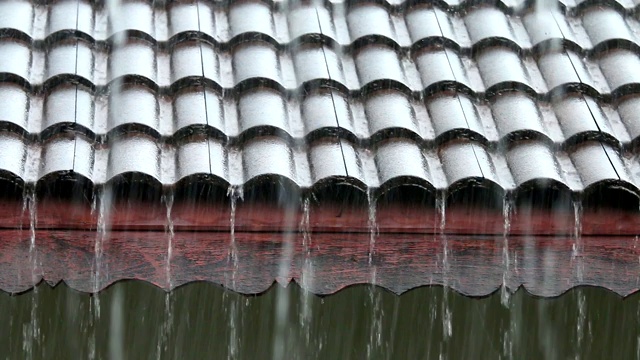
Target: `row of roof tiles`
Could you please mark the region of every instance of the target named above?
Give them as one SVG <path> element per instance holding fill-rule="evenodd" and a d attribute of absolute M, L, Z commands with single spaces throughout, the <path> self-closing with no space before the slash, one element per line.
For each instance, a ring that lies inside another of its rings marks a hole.
<path fill-rule="evenodd" d="M 186 77 L 204 77 L 227 89 L 242 86 L 242 82 L 255 78 L 269 79 L 285 89 L 295 89 L 316 79 L 332 79 L 348 90 L 357 91 L 376 81 L 392 81 L 409 92 L 432 91 L 448 81 L 479 95 L 517 86 L 542 96 L 571 84 L 581 84 L 598 96 L 624 95 L 629 92 L 628 88 L 640 84 L 640 56 L 636 51 L 623 48 L 614 48 L 601 53 L 597 58 L 583 58 L 573 51 L 561 49 L 546 52 L 538 57 L 524 56 L 506 46 L 487 46 L 472 58 L 442 46 L 434 45 L 408 56 L 385 44 L 375 43 L 365 46 L 355 53 L 342 53 L 319 43 L 309 43 L 292 52 L 280 52 L 267 42 L 259 40 L 242 43 L 231 53 L 215 51 L 210 45 L 196 41 L 183 42 L 168 53 L 158 50 L 146 41 L 133 38 L 110 53 L 92 50 L 89 44 L 82 41 L 62 42 L 45 51 L 30 49 L 28 44 L 6 37 L 0 39 L 0 74 L 9 74 L 30 87 L 61 82 L 55 77 L 72 74 L 81 78 L 91 86 L 104 86 L 123 76 L 137 76 L 146 78 L 155 86 L 168 87 Z"/>
<path fill-rule="evenodd" d="M 241 146 L 226 146 L 219 140 L 204 136 L 193 136 L 187 141 L 178 145 L 163 144 L 148 136 L 130 133 L 114 140 L 107 146 L 98 146 L 82 136 L 60 135 L 40 145 L 30 144 L 15 134 L 0 131 L 0 171 L 3 176 L 18 182 L 33 183 L 72 172 L 84 177 L 97 186 L 123 175 L 134 173 L 147 175 L 158 183 L 170 186 L 181 180 L 191 181 L 209 176 L 223 184 L 242 185 L 274 176 L 290 180 L 302 188 L 310 188 L 329 181 L 349 181 L 358 186 L 375 189 L 412 184 L 434 189 L 451 189 L 471 181 L 507 191 L 515 190 L 534 185 L 556 183 L 576 193 L 603 184 L 614 184 L 640 195 L 640 161 L 631 154 L 623 155 L 608 145 L 597 141 L 588 141 L 570 151 L 553 150 L 546 143 L 534 140 L 521 140 L 506 150 L 491 149 L 471 140 L 461 139 L 450 141 L 434 149 L 424 149 L 416 142 L 403 138 L 389 138 L 374 147 L 365 147 L 332 137 L 322 138 L 303 146 L 292 146 L 280 137 L 262 136 L 253 138 Z"/>
<path fill-rule="evenodd" d="M 0 133 L 0 171 L 19 182 L 32 183 L 71 171 L 99 185 L 129 173 L 145 174 L 160 184 L 171 185 L 183 179 L 209 175 L 225 184 L 242 185 L 271 175 L 288 179 L 303 188 L 344 178 L 364 187 L 377 189 L 414 182 L 429 188 L 449 189 L 467 181 L 481 181 L 508 191 L 539 181 L 558 183 L 577 193 L 608 182 L 638 193 L 640 164 L 631 146 L 623 157 L 619 144 L 629 145 L 638 136 L 635 93 L 640 83 L 633 75 L 639 64 L 633 20 L 617 7 L 586 9 L 567 17 L 553 14 L 555 27 L 537 13 L 527 25 L 527 15 L 512 17 L 502 8 L 470 7 L 453 15 L 426 6 L 408 6 L 401 17 L 384 6 L 367 3 L 347 7 L 326 2 L 319 7 L 315 30 L 306 16 L 283 17 L 283 6 L 251 1 L 207 7 L 209 3 L 180 3 L 153 8 L 145 2 L 125 1 L 120 16 L 82 2 L 56 2 L 43 7 L 13 0 L 3 4 L 12 15 L 24 17 L 18 25 L 9 17 L 0 17 L 0 73 L 5 81 L 0 93 L 9 97 L 3 127 L 19 130 Z M 55 6 L 76 6 L 72 22 L 68 12 L 54 40 L 40 41 L 55 22 Z M 328 20 L 326 37 L 305 36 L 294 46 L 287 46 L 295 22 L 294 29 L 305 28 L 300 34 L 321 33 L 322 22 Z M 158 138 L 188 129 L 184 135 L 203 127 L 214 130 L 214 136 L 183 136 L 176 142 Z M 515 133 L 522 133 L 507 148 L 490 143 Z M 183 27 L 181 39 L 163 45 L 174 26 Z M 95 137 L 121 128 L 105 143 L 97 143 Z M 69 127 L 93 134 L 94 138 L 63 131 Z M 600 22 L 607 21 L 621 32 L 609 34 Z M 111 37 L 109 43 L 95 41 L 126 30 L 125 38 Z M 113 82 L 124 78 L 123 92 L 114 92 Z M 87 29 L 78 16 L 89 8 Z M 334 129 L 344 141 L 319 130 Z M 411 27 L 411 16 L 428 23 Z M 219 46 L 232 38 L 239 39 L 231 46 Z M 243 141 L 225 141 L 250 133 Z M 170 12 L 177 9 L 183 12 L 173 20 Z M 317 12 L 304 4 L 296 10 Z M 41 134 L 37 139 L 17 133 Z M 534 45 L 542 51 L 522 51 Z M 155 135 L 139 133 L 141 126 Z M 328 93 L 327 84 L 339 89 Z M 291 141 L 284 133 L 303 141 Z"/>
<path fill-rule="evenodd" d="M 323 33 L 341 44 L 349 44 L 367 35 L 379 35 L 391 39 L 401 46 L 408 46 L 424 38 L 445 36 L 464 48 L 487 38 L 498 37 L 509 40 L 523 48 L 529 48 L 545 40 L 553 38 L 566 38 L 587 49 L 609 39 L 621 39 L 637 42 L 637 32 L 640 26 L 633 16 L 627 16 L 619 2 L 612 2 L 604 9 L 601 2 L 594 2 L 577 14 L 551 13 L 548 7 L 542 8 L 532 2 L 524 6 L 519 14 L 508 14 L 496 5 L 482 4 L 459 10 L 434 8 L 432 3 L 410 5 L 399 12 L 391 12 L 382 4 L 371 2 L 358 2 L 345 7 L 345 3 L 316 2 L 283 3 L 277 6 L 263 1 L 236 1 L 222 5 L 211 1 L 179 2 L 158 2 L 123 0 L 120 9 L 111 9 L 82 0 L 63 0 L 40 6 L 26 0 L 11 0 L 0 3 L 0 28 L 15 29 L 34 39 L 42 39 L 59 31 L 76 30 L 98 40 L 104 40 L 121 31 L 134 30 L 147 34 L 158 41 L 164 41 L 183 32 L 202 32 L 218 42 L 228 42 L 233 38 L 248 32 L 257 32 L 269 36 L 279 43 L 287 43 L 305 34 Z"/>
<path fill-rule="evenodd" d="M 539 101 L 522 91 L 503 92 L 486 102 L 480 102 L 465 94 L 445 91 L 421 99 L 408 96 L 400 90 L 386 89 L 375 90 L 361 99 L 322 86 L 310 91 L 302 97 L 289 97 L 269 87 L 256 87 L 234 96 L 223 96 L 217 91 L 195 84 L 172 96 L 161 96 L 142 84 L 125 84 L 120 91 L 109 96 L 94 95 L 84 87 L 72 84 L 59 85 L 44 96 L 30 93 L 14 83 L 0 83 L 0 127 L 29 137 L 33 136 L 45 139 L 70 126 L 96 140 L 130 128 L 144 129 L 157 138 L 168 137 L 177 140 L 195 131 L 206 131 L 233 142 L 267 131 L 294 139 L 315 138 L 329 131 L 339 131 L 343 137 L 365 143 L 376 142 L 395 130 L 416 141 L 441 143 L 460 134 L 487 143 L 508 142 L 515 138 L 539 137 L 558 147 L 566 147 L 594 137 L 616 146 L 631 147 L 640 140 L 640 95 L 631 95 L 620 99 L 615 107 L 578 92 L 569 92 L 549 103 Z"/>

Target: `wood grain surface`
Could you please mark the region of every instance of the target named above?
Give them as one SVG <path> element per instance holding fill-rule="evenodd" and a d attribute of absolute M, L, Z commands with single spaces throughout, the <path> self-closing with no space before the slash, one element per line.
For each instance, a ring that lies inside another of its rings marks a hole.
<path fill-rule="evenodd" d="M 29 216 L 20 203 L 0 202 L 0 290 L 13 293 L 27 291 L 42 280 L 52 285 L 63 281 L 73 288 L 85 292 L 98 292 L 118 280 L 135 279 L 147 281 L 168 290 L 193 281 L 208 281 L 248 295 L 264 292 L 276 281 L 286 285 L 292 280 L 315 294 L 327 295 L 354 284 L 375 284 L 398 294 L 420 286 L 446 285 L 468 296 L 485 296 L 505 285 L 512 291 L 522 286 L 535 295 L 548 297 L 559 295 L 576 285 L 602 286 L 624 296 L 637 292 L 640 281 L 639 214 L 621 211 L 586 211 L 582 217 L 582 236 L 576 240 L 573 211 L 525 211 L 517 208 L 511 219 L 511 227 L 505 243 L 503 211 L 459 207 L 447 209 L 445 229 L 441 229 L 434 208 L 391 205 L 378 207 L 376 214 L 378 230 L 372 247 L 367 206 L 344 209 L 330 204 L 316 204 L 310 208 L 310 230 L 305 249 L 300 207 L 281 208 L 264 204 L 238 203 L 235 232 L 236 263 L 231 255 L 230 204 L 202 204 L 176 203 L 171 210 L 171 218 L 175 225 L 171 258 L 168 263 L 167 207 L 159 202 L 116 202 L 109 217 L 109 231 L 102 235 L 97 232 L 97 215 L 90 204 L 58 201 L 43 201 L 38 204 L 34 250 L 30 252 L 31 234 Z M 102 244 L 101 264 L 96 266 L 95 245 L 99 239 Z M 447 263 L 443 261 L 446 247 Z"/>

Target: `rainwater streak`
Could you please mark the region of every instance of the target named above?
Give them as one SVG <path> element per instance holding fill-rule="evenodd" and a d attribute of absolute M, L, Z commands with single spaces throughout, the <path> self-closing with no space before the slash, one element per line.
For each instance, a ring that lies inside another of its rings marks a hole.
<path fill-rule="evenodd" d="M 23 195 L 23 213 L 28 210 L 29 218 L 29 248 L 28 259 L 31 270 L 31 281 L 33 285 L 32 301 L 31 305 L 30 320 L 28 324 L 23 325 L 23 350 L 26 358 L 30 359 L 34 358 L 34 346 L 38 346 L 41 340 L 40 327 L 38 320 L 38 294 L 37 285 L 40 279 L 40 271 L 36 239 L 37 213 L 37 204 L 35 188 L 30 187 L 26 189 Z"/>
<path fill-rule="evenodd" d="M 230 186 L 227 191 L 227 196 L 229 197 L 231 210 L 230 215 L 230 227 L 229 246 L 227 254 L 227 269 L 231 269 L 230 273 L 227 271 L 225 287 L 229 290 L 237 291 L 236 286 L 236 278 L 239 265 L 238 252 L 235 234 L 236 218 L 237 202 L 243 199 L 243 190 L 242 186 Z M 239 305 L 235 296 L 229 296 L 226 291 L 224 301 L 229 319 L 229 328 L 230 332 L 229 336 L 228 347 L 229 358 L 237 358 L 239 346 L 239 337 L 237 332 L 239 319 Z"/>
<path fill-rule="evenodd" d="M 301 295 L 301 310 L 299 316 L 299 321 L 306 347 L 308 348 L 310 344 L 310 329 L 312 320 L 311 297 L 313 296 L 309 289 L 312 288 L 313 272 L 313 265 L 311 257 L 312 244 L 310 220 L 310 201 L 309 197 L 304 197 L 302 204 L 302 216 L 299 227 L 302 237 L 302 247 L 304 255 L 304 261 L 300 277 L 302 290 Z"/>
<path fill-rule="evenodd" d="M 166 257 L 165 272 L 167 284 L 167 291 L 165 294 L 165 302 L 164 321 L 160 329 L 160 335 L 158 339 L 156 348 L 157 358 L 161 358 L 161 354 L 167 353 L 169 340 L 172 332 L 173 320 L 173 309 L 172 290 L 173 286 L 171 272 L 171 262 L 173 250 L 173 242 L 175 234 L 174 229 L 174 224 L 171 215 L 174 202 L 174 195 L 171 190 L 167 194 L 163 195 L 161 201 L 166 205 L 166 216 L 165 233 L 167 237 L 167 252 Z"/>
<path fill-rule="evenodd" d="M 501 302 L 504 307 L 509 308 L 509 300 L 510 294 L 507 285 L 507 280 L 509 276 L 510 268 L 509 245 L 509 237 L 511 226 L 512 207 L 513 208 L 512 202 L 506 194 L 503 200 L 503 237 L 502 235 L 503 241 L 502 253 L 503 261 L 503 274 L 501 292 Z"/>
<path fill-rule="evenodd" d="M 452 313 L 448 301 L 449 285 L 448 280 L 450 267 L 449 256 L 450 251 L 446 231 L 446 208 L 447 194 L 444 190 L 438 192 L 436 199 L 437 221 L 439 225 L 438 234 L 434 235 L 442 241 L 442 261 L 441 266 L 443 293 L 441 308 L 442 314 L 443 339 L 446 341 L 452 336 Z"/>
<path fill-rule="evenodd" d="M 367 191 L 368 209 L 369 248 L 368 253 L 368 262 L 370 274 L 369 297 L 369 303 L 372 313 L 372 322 L 370 330 L 369 342 L 367 346 L 367 356 L 371 357 L 374 353 L 379 351 L 382 344 L 382 325 L 384 312 L 380 304 L 381 302 L 380 293 L 375 291 L 377 272 L 377 268 L 375 262 L 375 246 L 378 235 L 378 227 L 376 217 L 376 212 L 377 202 L 373 193 L 370 189 Z"/>

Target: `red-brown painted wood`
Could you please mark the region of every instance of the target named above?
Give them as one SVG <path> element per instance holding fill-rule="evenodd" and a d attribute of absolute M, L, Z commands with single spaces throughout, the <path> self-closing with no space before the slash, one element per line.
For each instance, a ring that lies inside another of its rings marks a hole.
<path fill-rule="evenodd" d="M 326 233 L 312 234 L 309 255 L 302 249 L 302 236 L 298 233 L 238 233 L 236 239 L 238 259 L 235 275 L 233 261 L 229 259 L 230 234 L 209 232 L 177 232 L 173 241 L 173 254 L 169 280 L 166 265 L 168 235 L 161 232 L 143 231 L 112 231 L 104 240 L 99 283 L 95 283 L 94 245 L 97 233 L 90 231 L 40 230 L 36 232 L 37 267 L 33 278 L 29 250 L 29 232 L 25 230 L 1 230 L 0 236 L 0 289 L 9 292 L 23 292 L 42 279 L 52 284 L 64 281 L 76 290 L 91 292 L 122 279 L 141 279 L 166 289 L 194 281 L 207 281 L 223 285 L 243 293 L 259 293 L 265 291 L 276 280 L 282 283 L 294 280 L 315 294 L 330 294 L 352 284 L 374 283 L 398 294 L 421 285 L 445 284 L 464 294 L 475 296 L 487 295 L 501 286 L 506 271 L 506 285 L 512 290 L 522 285 L 537 296 L 556 296 L 576 285 L 592 285 L 605 287 L 624 296 L 637 290 L 640 282 L 640 251 L 636 237 L 604 237 L 588 236 L 581 239 L 583 248 L 577 257 L 572 256 L 573 239 L 569 237 L 527 236 L 513 236 L 508 239 L 509 268 L 504 267 L 503 238 L 499 236 L 446 236 L 449 264 L 443 268 L 444 236 L 405 234 L 381 234 L 376 238 L 372 263 L 368 261 L 369 235 L 362 233 Z M 578 265 L 583 267 L 582 279 L 578 274 Z"/>
<path fill-rule="evenodd" d="M 587 211 L 583 214 L 581 246 L 576 257 L 574 251 L 574 216 L 573 211 L 555 212 L 515 210 L 507 243 L 509 264 L 505 265 L 503 250 L 504 219 L 501 211 L 456 207 L 448 208 L 444 233 L 437 226 L 439 218 L 433 209 L 392 204 L 378 207 L 376 214 L 379 233 L 375 238 L 374 253 L 369 263 L 370 238 L 367 207 L 341 208 L 327 204 L 315 204 L 310 211 L 310 247 L 308 252 L 303 249 L 303 235 L 300 231 L 301 209 L 284 209 L 262 204 L 239 203 L 236 216 L 237 270 L 230 258 L 230 204 L 194 204 L 177 202 L 170 213 L 175 226 L 170 272 L 167 271 L 167 209 L 163 203 L 128 202 L 115 204 L 109 217 L 109 230 L 103 240 L 103 255 L 98 278 L 96 283 L 95 251 L 97 216 L 89 204 L 44 200 L 38 203 L 35 236 L 36 267 L 34 272 L 30 243 L 29 216 L 20 203 L 0 202 L 0 289 L 9 292 L 24 292 L 43 279 L 51 284 L 63 281 L 79 291 L 93 292 L 121 279 L 140 279 L 168 289 L 193 281 L 207 281 L 225 286 L 242 293 L 261 293 L 276 281 L 287 284 L 292 279 L 315 294 L 330 294 L 352 284 L 373 283 L 398 293 L 429 284 L 447 285 L 464 294 L 475 296 L 487 295 L 500 287 L 505 279 L 507 287 L 513 290 L 523 285 L 536 296 L 556 296 L 576 285 L 602 286 L 625 296 L 637 290 L 640 283 L 640 252 L 637 235 L 640 231 L 637 213 L 622 211 Z M 448 251 L 448 265 L 442 263 L 446 243 Z"/>
<path fill-rule="evenodd" d="M 286 209 L 268 204 L 238 202 L 236 216 L 236 232 L 267 232 L 298 231 L 302 214 L 299 206 Z M 434 208 L 396 204 L 378 206 L 376 210 L 376 223 L 380 233 L 419 233 L 428 234 L 439 233 L 439 218 Z M 226 203 L 208 203 L 176 202 L 172 209 L 172 220 L 177 231 L 229 231 L 230 217 L 230 205 Z M 97 211 L 92 211 L 90 204 L 51 200 L 39 202 L 37 209 L 37 229 L 62 229 L 95 230 L 97 225 Z M 510 235 L 544 235 L 573 234 L 575 221 L 573 210 L 551 211 L 543 209 L 520 209 L 516 208 L 511 219 Z M 502 209 L 492 210 L 454 205 L 446 210 L 446 234 L 501 235 L 505 227 Z M 109 227 L 113 230 L 164 230 L 167 221 L 165 205 L 159 201 L 154 203 L 144 202 L 122 202 L 114 204 L 109 215 Z M 310 225 L 313 232 L 369 232 L 367 206 L 341 208 L 333 204 L 315 204 L 310 211 Z M 582 235 L 640 235 L 640 216 L 639 212 L 611 209 L 584 210 L 582 217 Z M 23 210 L 21 202 L 0 201 L 0 229 L 29 228 L 29 213 Z"/>

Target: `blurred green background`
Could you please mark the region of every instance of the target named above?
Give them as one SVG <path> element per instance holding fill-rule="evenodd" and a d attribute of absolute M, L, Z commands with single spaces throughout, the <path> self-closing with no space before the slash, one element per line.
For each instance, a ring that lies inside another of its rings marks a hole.
<path fill-rule="evenodd" d="M 521 290 L 511 296 L 507 307 L 502 304 L 499 291 L 486 298 L 469 298 L 439 287 L 423 287 L 398 296 L 371 286 L 355 286 L 323 298 L 306 293 L 294 283 L 286 288 L 275 284 L 267 293 L 257 296 L 238 295 L 208 283 L 193 283 L 179 288 L 169 294 L 147 283 L 136 281 L 122 281 L 104 290 L 96 299 L 87 294 L 77 292 L 62 284 L 54 288 L 42 284 L 37 290 L 14 296 L 0 292 L 0 359 L 59 359 L 82 358 L 117 359 L 264 359 L 273 358 L 296 359 L 494 359 L 504 358 L 525 359 L 625 359 L 640 358 L 640 297 L 636 294 L 624 299 L 606 289 L 585 287 L 574 289 L 557 298 L 548 299 L 536 298 Z M 447 313 L 451 319 L 451 336 L 445 335 Z"/>

